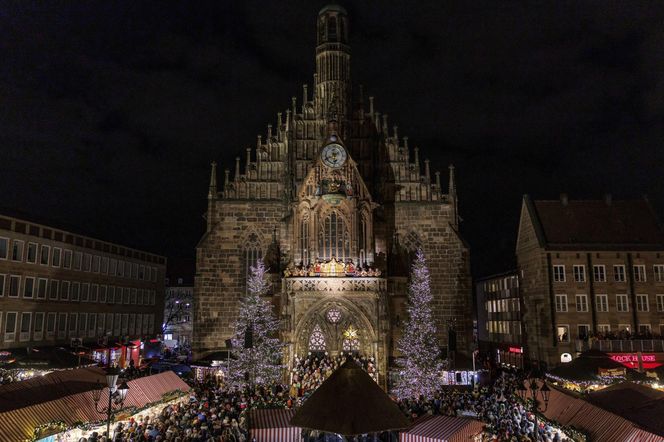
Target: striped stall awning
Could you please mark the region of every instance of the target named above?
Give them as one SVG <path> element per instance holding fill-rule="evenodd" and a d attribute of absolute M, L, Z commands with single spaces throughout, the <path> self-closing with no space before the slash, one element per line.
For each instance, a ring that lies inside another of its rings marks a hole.
<path fill-rule="evenodd" d="M 0 412 L 0 441 L 22 441 L 31 438 L 33 429 L 38 426 L 55 422 L 61 421 L 68 425 L 83 422 L 101 421 L 107 417 L 103 414 L 97 413 L 93 399 L 93 392 L 90 390 L 67 395 L 54 400 L 49 400 Z M 150 403 L 157 402 L 161 399 L 163 394 L 178 390 L 187 391 L 191 388 L 171 370 L 155 375 L 136 379 L 128 382 L 129 390 L 124 406 L 129 407 L 133 406 L 140 408 Z M 100 406 L 108 402 L 108 390 L 105 389 L 100 399 Z M 30 394 L 27 392 L 22 392 L 14 386 L 12 394 Z"/>
<path fill-rule="evenodd" d="M 292 426 L 289 423 L 294 413 L 293 409 L 255 409 L 250 411 L 249 421 L 251 437 L 255 438 L 256 442 L 297 442 L 301 441 L 301 428 Z"/>
<path fill-rule="evenodd" d="M 603 409 L 580 398 L 572 396 L 553 387 L 550 393 L 549 404 L 544 414 L 547 418 L 564 426 L 571 426 L 588 434 L 591 441 L 614 442 L 632 441 L 637 442 L 664 442 L 664 437 L 654 434 L 643 429 L 634 423 L 618 415 Z"/>
<path fill-rule="evenodd" d="M 483 423 L 474 419 L 443 416 L 423 416 L 415 422 L 414 426 L 406 432 L 401 432 L 399 442 L 453 442 L 472 441 L 474 437 L 481 433 L 483 429 Z"/>

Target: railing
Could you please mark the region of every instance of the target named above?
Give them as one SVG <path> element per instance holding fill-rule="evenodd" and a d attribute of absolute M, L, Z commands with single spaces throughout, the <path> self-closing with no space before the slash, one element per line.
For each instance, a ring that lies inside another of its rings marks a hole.
<path fill-rule="evenodd" d="M 285 278 L 286 288 L 286 292 L 381 292 L 385 292 L 387 288 L 387 280 L 383 278 L 357 277 L 340 278 L 294 277 L 292 278 Z"/>
<path fill-rule="evenodd" d="M 664 352 L 664 339 L 638 340 L 639 339 L 627 340 L 611 340 L 607 339 L 603 340 L 596 340 L 590 339 L 588 340 L 576 340 L 576 349 L 579 351 L 584 351 L 590 349 L 600 350 L 600 351 L 613 353 L 630 352 Z"/>

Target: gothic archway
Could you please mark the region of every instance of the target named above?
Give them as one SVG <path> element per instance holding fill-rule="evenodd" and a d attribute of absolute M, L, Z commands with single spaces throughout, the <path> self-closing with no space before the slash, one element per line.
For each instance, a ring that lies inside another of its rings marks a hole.
<path fill-rule="evenodd" d="M 303 355 L 309 353 L 310 339 L 317 326 L 325 339 L 326 349 L 333 354 L 337 354 L 344 350 L 344 338 L 344 333 L 350 328 L 356 331 L 349 349 L 373 356 L 376 339 L 376 333 L 372 322 L 361 309 L 351 301 L 343 298 L 324 298 L 312 305 L 299 321 L 295 328 L 294 341 L 295 346 L 294 350 L 296 355 Z"/>

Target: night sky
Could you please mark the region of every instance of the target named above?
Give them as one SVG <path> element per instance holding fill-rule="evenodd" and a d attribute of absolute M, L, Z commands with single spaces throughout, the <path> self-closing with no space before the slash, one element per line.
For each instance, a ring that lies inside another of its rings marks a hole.
<path fill-rule="evenodd" d="M 229 169 L 275 118 L 288 107 L 293 94 L 301 100 L 302 84 L 313 82 L 316 14 L 325 1 L 252 1 L 138 2 L 134 0 L 106 2 L 42 1 L 0 2 L 0 206 L 70 226 L 101 238 L 166 255 L 174 264 L 193 259 L 195 246 L 202 233 L 210 162 L 215 160 Z M 513 266 L 514 244 L 522 194 L 553 200 L 565 191 L 573 198 L 600 198 L 609 191 L 618 199 L 648 195 L 660 217 L 664 212 L 664 26 L 664 6 L 658 2 L 554 1 L 533 3 L 504 1 L 415 2 L 411 1 L 343 2 L 351 18 L 353 80 L 365 85 L 365 95 L 374 95 L 377 111 L 388 114 L 403 136 L 446 175 L 448 163 L 456 164 L 463 232 L 470 244 L 475 277 L 506 270 Z"/>

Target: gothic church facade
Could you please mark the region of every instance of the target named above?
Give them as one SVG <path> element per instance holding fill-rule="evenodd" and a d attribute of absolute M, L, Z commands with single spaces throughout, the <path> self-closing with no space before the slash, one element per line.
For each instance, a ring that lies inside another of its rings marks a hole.
<path fill-rule="evenodd" d="M 268 125 L 266 136 L 258 136 L 255 147 L 247 149 L 244 163 L 237 156 L 234 171 L 224 170 L 223 184 L 218 187 L 216 166 L 213 162 L 208 196 L 207 229 L 198 245 L 195 285 L 193 350 L 197 358 L 222 348 L 232 333 L 240 298 L 245 294 L 248 269 L 261 257 L 271 269 L 272 289 L 270 296 L 282 323 L 282 338 L 286 345 L 287 362 L 311 352 L 357 352 L 376 359 L 379 377 L 384 385 L 406 315 L 407 286 L 410 263 L 416 249 L 423 248 L 430 270 L 435 316 L 442 348 L 448 345 L 448 329 L 455 328 L 459 352 L 471 349 L 471 286 L 469 250 L 459 233 L 459 220 L 454 170 L 450 165 L 448 183 L 444 189 L 438 171 L 432 176 L 429 160 L 420 161 L 419 149 L 410 147 L 408 138 L 399 136 L 397 127 L 388 128 L 388 115 L 377 112 L 372 96 L 365 101 L 362 91 L 351 88 L 348 14 L 341 6 L 327 6 L 319 12 L 317 28 L 316 69 L 312 91 L 305 84 L 300 102 L 293 96 L 290 108 L 277 114 L 276 125 Z"/>

